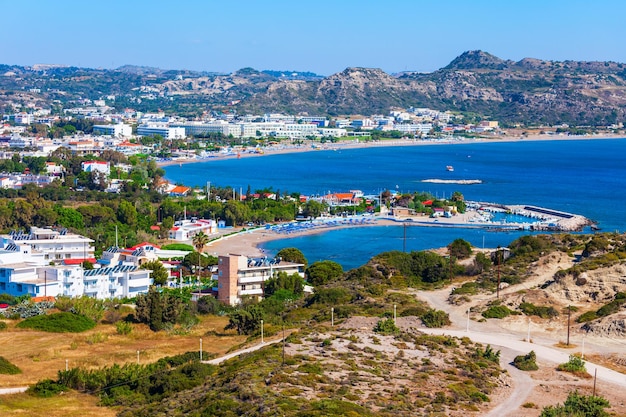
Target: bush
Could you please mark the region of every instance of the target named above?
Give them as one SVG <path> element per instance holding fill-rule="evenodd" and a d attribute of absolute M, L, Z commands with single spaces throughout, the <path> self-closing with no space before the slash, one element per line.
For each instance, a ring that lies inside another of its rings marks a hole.
<path fill-rule="evenodd" d="M 27 318 L 45 314 L 49 309 L 54 307 L 54 303 L 46 301 L 43 301 L 38 303 L 34 303 L 29 299 L 27 300 L 23 300 L 15 305 L 11 306 L 2 313 L 5 317 L 14 319 L 15 318 Z M 18 297 L 16 300 L 20 298 Z"/>
<path fill-rule="evenodd" d="M 61 393 L 67 390 L 67 387 L 54 381 L 50 379 L 45 379 L 28 388 L 27 393 L 35 396 L 44 398 L 48 398 Z"/>
<path fill-rule="evenodd" d="M 484 350 L 479 347 L 475 349 L 474 356 L 475 359 L 484 359 L 495 363 L 499 363 L 501 353 L 499 350 L 495 352 L 489 344 Z"/>
<path fill-rule="evenodd" d="M 4 358 L 5 357 L 0 356 L 0 374 L 13 375 L 22 373 L 22 372 L 18 367 L 14 365 Z"/>
<path fill-rule="evenodd" d="M 514 366 L 521 370 L 526 371 L 531 371 L 538 370 L 538 367 L 536 363 L 536 355 L 534 351 L 530 351 L 527 355 L 520 355 L 515 357 L 513 362 Z"/>
<path fill-rule="evenodd" d="M 444 311 L 440 310 L 431 309 L 424 313 L 421 317 L 422 322 L 426 327 L 433 328 L 438 328 L 446 326 L 451 324 L 448 313 Z"/>
<path fill-rule="evenodd" d="M 131 333 L 133 328 L 131 323 L 122 321 L 116 323 L 116 330 L 119 335 L 127 335 Z"/>
<path fill-rule="evenodd" d="M 453 295 L 474 295 L 478 293 L 478 284 L 474 281 L 469 281 L 464 283 L 459 287 L 455 288 L 452 292 Z"/>
<path fill-rule="evenodd" d="M 96 322 L 84 316 L 67 312 L 62 312 L 49 315 L 42 315 L 28 318 L 17 324 L 17 327 L 22 328 L 29 328 L 49 332 L 56 332 L 61 333 L 65 332 L 76 333 L 85 331 L 93 328 L 96 326 Z"/>
<path fill-rule="evenodd" d="M 598 317 L 595 311 L 587 311 L 578 317 L 576 320 L 579 323 L 583 323 L 588 322 L 594 320 Z"/>
<path fill-rule="evenodd" d="M 519 307 L 522 312 L 527 315 L 533 315 L 538 316 L 545 319 L 550 318 L 554 318 L 559 315 L 558 311 L 554 307 L 548 306 L 535 306 L 534 304 L 526 302 L 522 302 Z"/>
<path fill-rule="evenodd" d="M 482 316 L 486 318 L 495 318 L 502 319 L 514 313 L 507 307 L 502 305 L 495 305 L 490 307 L 482 313 Z"/>
<path fill-rule="evenodd" d="M 586 373 L 585 363 L 579 356 L 569 355 L 569 361 L 565 363 L 558 365 L 557 370 L 562 371 L 570 372 L 576 374 L 582 373 Z"/>
<path fill-rule="evenodd" d="M 378 321 L 378 322 L 374 328 L 374 332 L 386 335 L 396 334 L 399 332 L 399 328 L 396 325 L 393 319 L 389 318 L 387 319 Z"/>
<path fill-rule="evenodd" d="M 607 417 L 611 415 L 604 410 L 604 408 L 611 407 L 609 401 L 602 397 L 598 396 L 589 396 L 581 395 L 576 391 L 570 392 L 566 400 L 563 405 L 549 406 L 543 409 L 539 417 L 567 417 L 571 416 L 582 417 Z"/>
<path fill-rule="evenodd" d="M 7 325 L 4 321 L 0 321 L 0 331 L 5 330 L 6 330 L 8 326 Z"/>

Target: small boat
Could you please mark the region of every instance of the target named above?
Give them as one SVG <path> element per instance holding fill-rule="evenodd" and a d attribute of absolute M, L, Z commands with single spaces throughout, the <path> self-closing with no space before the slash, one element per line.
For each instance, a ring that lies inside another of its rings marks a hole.
<path fill-rule="evenodd" d="M 454 167 L 449 165 L 447 167 L 446 165 L 446 170 L 450 172 L 453 172 L 454 171 Z"/>

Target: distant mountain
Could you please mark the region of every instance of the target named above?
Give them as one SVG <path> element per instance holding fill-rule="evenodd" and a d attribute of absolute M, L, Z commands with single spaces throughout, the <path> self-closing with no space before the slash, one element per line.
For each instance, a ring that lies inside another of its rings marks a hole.
<path fill-rule="evenodd" d="M 244 113 L 282 112 L 291 114 L 304 113 L 321 115 L 372 114 L 387 113 L 391 108 L 422 107 L 472 113 L 499 120 L 504 124 L 544 124 L 609 125 L 623 120 L 626 112 L 626 67 L 623 63 L 605 62 L 547 61 L 527 57 L 519 61 L 504 60 L 483 51 L 468 51 L 451 61 L 449 65 L 431 73 L 404 72 L 393 76 L 375 68 L 348 68 L 341 72 L 325 77 L 309 72 L 242 69 L 230 74 L 162 69 L 127 65 L 114 70 L 56 67 L 37 70 L 27 67 L 0 65 L 0 107 L 7 104 L 15 105 L 17 96 L 41 102 L 59 100 L 65 106 L 86 99 L 96 99 L 115 94 L 116 100 L 110 104 L 120 108 L 131 107 L 146 111 L 160 109 L 190 116 L 200 114 L 208 109 Z"/>

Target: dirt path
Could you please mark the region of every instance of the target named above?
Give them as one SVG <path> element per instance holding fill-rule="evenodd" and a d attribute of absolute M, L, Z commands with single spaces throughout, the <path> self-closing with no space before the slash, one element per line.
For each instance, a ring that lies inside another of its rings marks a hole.
<path fill-rule="evenodd" d="M 415 291 L 414 295 L 436 309 L 446 311 L 449 315 L 452 324 L 445 329 L 419 329 L 432 334 L 444 334 L 461 337 L 468 337 L 476 342 L 489 344 L 502 350 L 502 367 L 507 370 L 513 379 L 513 388 L 505 391 L 506 398 L 500 398 L 497 406 L 487 415 L 494 417 L 499 416 L 514 415 L 538 386 L 540 381 L 533 380 L 528 373 L 519 370 L 510 364 L 516 355 L 527 354 L 531 349 L 536 353 L 538 361 L 547 362 L 551 365 L 567 362 L 570 354 L 580 352 L 580 346 L 575 351 L 554 348 L 563 338 L 562 330 L 558 322 L 538 325 L 532 322 L 530 318 L 521 316 L 507 320 L 483 319 L 479 312 L 485 308 L 478 307 L 476 312 L 469 310 L 474 307 L 483 306 L 496 299 L 496 294 L 482 294 L 470 297 L 470 301 L 459 305 L 451 304 L 449 299 L 452 286 L 434 291 Z M 564 254 L 555 254 L 549 261 L 537 265 L 532 275 L 524 283 L 501 289 L 500 294 L 501 298 L 519 291 L 535 288 L 553 277 L 556 271 L 567 268 L 572 265 L 572 258 Z M 597 370 L 597 380 L 616 385 L 621 388 L 626 388 L 626 375 L 587 361 L 587 371 L 592 374 Z M 621 354 L 623 346 L 604 340 L 587 340 L 586 352 L 606 353 L 610 352 Z M 583 336 L 574 332 L 573 338 L 578 344 Z"/>

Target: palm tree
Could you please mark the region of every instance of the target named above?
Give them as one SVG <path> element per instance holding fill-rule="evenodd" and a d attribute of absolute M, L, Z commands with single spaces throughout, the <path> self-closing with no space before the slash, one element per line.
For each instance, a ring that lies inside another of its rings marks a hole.
<path fill-rule="evenodd" d="M 201 261 L 201 254 L 204 248 L 207 244 L 209 241 L 209 236 L 204 233 L 205 232 L 200 231 L 199 233 L 193 236 L 192 241 L 192 242 L 198 253 L 198 274 L 199 272 Z"/>

